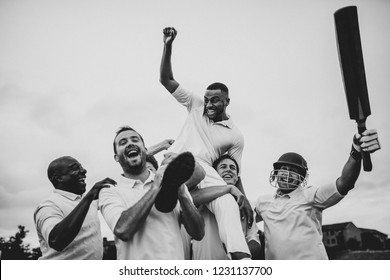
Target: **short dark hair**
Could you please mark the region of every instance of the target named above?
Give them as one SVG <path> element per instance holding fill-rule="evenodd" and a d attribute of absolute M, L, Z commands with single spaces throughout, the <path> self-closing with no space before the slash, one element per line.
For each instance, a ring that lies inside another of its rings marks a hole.
<path fill-rule="evenodd" d="M 47 169 L 47 174 L 48 178 L 53 185 L 56 186 L 57 182 L 56 181 L 56 176 L 54 175 L 58 175 L 59 170 L 63 168 L 63 161 L 67 159 L 72 159 L 76 160 L 72 157 L 68 156 L 62 156 L 52 161 L 49 165 Z"/>
<path fill-rule="evenodd" d="M 146 162 L 147 162 L 151 163 L 153 167 L 157 170 L 158 168 L 158 163 L 156 159 L 153 155 L 149 154 L 147 154 L 146 158 Z"/>
<path fill-rule="evenodd" d="M 226 92 L 228 95 L 229 93 L 228 87 L 224 84 L 219 82 L 216 82 L 211 84 L 207 87 L 207 90 L 218 90 L 218 89 L 222 91 L 222 92 Z"/>
<path fill-rule="evenodd" d="M 128 130 L 136 132 L 140 137 L 140 138 L 142 141 L 145 147 L 145 143 L 141 135 L 136 130 L 129 126 L 123 126 L 119 128 L 116 132 L 113 143 L 114 154 L 116 155 L 117 153 L 115 142 L 115 140 L 119 134 L 123 132 L 124 131 L 130 131 Z"/>
<path fill-rule="evenodd" d="M 218 159 L 214 161 L 213 166 L 214 169 L 217 170 L 217 168 L 220 162 L 225 159 L 229 159 L 233 161 L 236 166 L 237 170 L 237 174 L 239 174 L 239 166 L 236 160 L 228 154 L 223 154 L 223 155 L 218 158 Z"/>

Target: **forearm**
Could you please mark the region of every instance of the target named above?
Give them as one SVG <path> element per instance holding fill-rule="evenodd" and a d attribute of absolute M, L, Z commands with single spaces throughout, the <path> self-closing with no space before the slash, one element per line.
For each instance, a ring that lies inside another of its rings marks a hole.
<path fill-rule="evenodd" d="M 136 232 L 145 221 L 150 212 L 159 191 L 159 189 L 152 187 L 139 201 L 127 210 L 123 211 L 118 221 L 115 226 L 114 231 L 115 236 L 124 241 L 128 241 L 133 237 Z"/>
<path fill-rule="evenodd" d="M 172 45 L 170 45 L 164 44 L 163 52 L 161 61 L 160 70 L 160 80 L 161 82 L 173 79 L 173 74 L 171 61 L 172 51 Z"/>
<path fill-rule="evenodd" d="M 160 68 L 160 82 L 171 94 L 175 91 L 178 86 L 178 84 L 175 80 L 173 76 L 171 60 L 172 49 L 172 45 L 170 44 L 164 44 L 164 46 L 161 63 Z"/>
<path fill-rule="evenodd" d="M 168 145 L 166 140 L 164 140 L 152 146 L 147 149 L 149 155 L 154 155 L 164 150 L 167 150 L 170 145 L 169 144 Z"/>
<path fill-rule="evenodd" d="M 199 207 L 200 205 L 208 203 L 217 198 L 226 194 L 230 193 L 230 189 L 229 187 L 225 185 L 226 186 L 217 186 L 209 187 L 201 189 L 197 189 L 191 192 L 191 195 L 193 199 L 193 203 L 194 203 L 196 207 Z"/>
<path fill-rule="evenodd" d="M 347 162 L 344 166 L 341 176 L 337 179 L 336 184 L 338 190 L 340 194 L 345 195 L 354 187 L 356 181 L 359 176 L 361 168 L 361 160 L 357 160 L 353 158 L 350 155 Z"/>
<path fill-rule="evenodd" d="M 49 235 L 49 246 L 54 249 L 58 251 L 62 251 L 66 247 L 72 242 L 79 232 L 81 228 L 87 214 L 89 210 L 90 205 L 93 200 L 90 196 L 85 196 L 69 215 L 68 215 L 59 223 L 52 229 Z"/>
<path fill-rule="evenodd" d="M 204 222 L 203 218 L 200 213 L 188 197 L 179 196 L 179 199 L 182 210 L 183 220 L 183 224 L 188 234 L 194 239 L 198 241 L 199 241 L 204 237 L 205 231 L 204 226 Z"/>

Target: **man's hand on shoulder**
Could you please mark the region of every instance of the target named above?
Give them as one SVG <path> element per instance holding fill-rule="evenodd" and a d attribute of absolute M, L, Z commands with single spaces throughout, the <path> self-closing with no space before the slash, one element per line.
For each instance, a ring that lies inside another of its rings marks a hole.
<path fill-rule="evenodd" d="M 99 193 L 102 188 L 108 188 L 112 186 L 110 185 L 114 185 L 114 187 L 117 183 L 113 179 L 109 178 L 106 178 L 96 183 L 92 188 L 87 194 L 87 195 L 92 197 L 93 200 L 95 200 L 99 198 Z"/>

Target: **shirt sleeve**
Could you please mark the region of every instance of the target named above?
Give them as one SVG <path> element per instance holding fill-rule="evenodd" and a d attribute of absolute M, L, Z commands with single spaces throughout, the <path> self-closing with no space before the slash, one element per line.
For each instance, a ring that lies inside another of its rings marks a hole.
<path fill-rule="evenodd" d="M 101 210 L 102 215 L 110 229 L 114 232 L 115 227 L 123 211 L 127 210 L 126 209 L 125 205 L 121 203 L 122 200 L 117 194 L 114 190 L 114 188 L 105 188 L 100 190 L 99 197 L 99 201 L 98 205 L 100 212 Z"/>
<path fill-rule="evenodd" d="M 325 209 L 330 207 L 338 203 L 344 196 L 339 193 L 337 189 L 336 183 L 332 184 L 328 184 L 320 187 L 316 187 L 310 186 L 305 189 L 305 195 L 309 201 L 312 201 L 314 207 L 320 208 L 321 209 Z"/>
<path fill-rule="evenodd" d="M 45 202 L 38 206 L 35 212 L 34 217 L 35 222 L 37 230 L 41 232 L 42 236 L 48 244 L 49 242 L 49 237 L 50 233 L 54 227 L 56 225 L 64 219 L 64 214 L 60 208 L 56 204 L 52 202 Z"/>
<path fill-rule="evenodd" d="M 187 90 L 180 85 L 179 85 L 177 89 L 172 93 L 172 96 L 181 104 L 186 107 L 188 111 L 190 111 L 194 108 L 201 106 L 203 106 L 203 100 L 192 92 L 188 90 Z"/>

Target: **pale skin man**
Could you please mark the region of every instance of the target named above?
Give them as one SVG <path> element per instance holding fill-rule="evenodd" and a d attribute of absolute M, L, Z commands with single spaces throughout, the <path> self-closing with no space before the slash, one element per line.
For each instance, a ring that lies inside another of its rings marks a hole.
<path fill-rule="evenodd" d="M 188 116 L 182 129 L 179 135 L 170 149 L 171 152 L 179 153 L 187 150 L 194 153 L 197 160 L 206 171 L 206 178 L 201 182 L 202 187 L 206 187 L 222 185 L 225 183 L 222 179 L 212 167 L 213 161 L 223 154 L 227 153 L 233 156 L 240 163 L 243 150 L 244 142 L 243 136 L 226 112 L 226 109 L 230 102 L 228 89 L 223 83 L 212 83 L 207 89 L 203 99 L 186 90 L 174 79 L 171 64 L 172 44 L 178 32 L 172 27 L 168 27 L 163 30 L 163 38 L 164 46 L 160 70 L 160 82 L 182 106 L 187 107 Z M 236 214 L 234 210 L 237 206 L 233 198 L 226 196 L 222 196 L 211 202 L 207 206 L 217 219 L 220 230 L 221 238 L 227 245 L 227 249 L 232 259 L 241 259 L 249 257 L 250 253 L 241 230 L 240 213 Z M 253 212 L 251 207 L 249 201 L 245 198 L 241 208 L 241 215 L 247 222 L 248 227 L 252 226 L 253 218 Z M 241 181 L 241 177 L 236 185 L 245 195 Z M 230 209 L 232 213 L 227 214 Z M 227 218 L 228 214 L 232 217 Z"/>
<path fill-rule="evenodd" d="M 124 179 L 139 182 L 148 186 L 136 202 L 130 202 L 131 206 L 127 208 L 114 200 L 114 204 L 105 202 L 111 193 L 102 193 L 101 206 L 103 215 L 113 232 L 119 242 L 119 259 L 181 258 L 181 255 L 173 252 L 174 255 L 164 255 L 165 244 L 158 244 L 159 238 L 159 232 L 155 232 L 156 239 L 149 239 L 162 247 L 162 249 L 155 252 L 163 254 L 156 256 L 155 254 L 145 255 L 143 251 L 144 247 L 139 248 L 135 248 L 134 238 L 141 242 L 145 241 L 146 247 L 149 242 L 144 240 L 151 234 L 150 224 L 162 219 L 167 219 L 173 227 L 164 229 L 165 232 L 172 231 L 172 235 L 177 234 L 180 238 L 179 216 L 175 216 L 173 212 L 167 213 L 158 212 L 154 207 L 155 202 L 161 189 L 161 183 L 164 171 L 166 166 L 159 169 L 152 178 L 146 163 L 146 159 L 147 151 L 145 147 L 144 142 L 140 134 L 131 128 L 124 128 L 119 131 L 116 136 L 113 143 L 115 153 L 114 158 L 122 167 Z M 203 220 L 198 211 L 189 198 L 187 187 L 182 183 L 177 189 L 179 202 L 181 207 L 182 216 L 181 221 L 189 234 L 194 238 L 200 240 L 204 234 L 204 227 Z M 112 225 L 108 216 L 118 207 L 125 210 L 118 213 Z M 153 183 L 147 183 L 154 177 Z M 180 250 L 180 245 L 177 250 L 173 247 L 173 251 Z M 149 248 L 151 251 L 157 248 Z M 121 246 L 125 248 L 122 251 Z M 138 253 L 134 252 L 138 249 Z"/>
<path fill-rule="evenodd" d="M 70 201 L 77 201 L 77 196 L 82 196 L 86 190 L 86 185 L 85 181 L 87 172 L 77 160 L 69 156 L 63 156 L 51 162 L 48 168 L 48 177 L 57 192 L 55 196 L 41 203 L 34 214 L 34 216 L 41 245 L 44 259 L 78 259 L 84 257 L 90 259 L 101 259 L 102 255 L 102 251 L 101 244 L 97 244 L 102 242 L 97 235 L 92 238 L 98 240 L 90 245 L 89 251 L 93 253 L 95 249 L 97 254 L 101 254 L 97 258 L 91 253 L 86 254 L 83 252 L 86 248 L 80 248 L 76 245 L 78 238 L 84 239 L 79 243 L 89 244 L 88 236 L 84 234 L 94 234 L 94 232 L 90 233 L 84 233 L 83 225 L 87 227 L 96 226 L 95 231 L 100 234 L 100 225 L 97 217 L 97 206 L 94 206 L 96 209 L 90 209 L 92 203 L 97 200 L 101 189 L 109 187 L 116 184 L 114 180 L 107 178 L 98 182 L 82 197 L 78 203 L 70 213 L 63 217 L 59 217 L 70 211 L 69 206 Z M 49 227 L 47 225 L 58 219 L 62 219 L 50 230 L 48 240 L 44 240 L 45 233 L 43 231 Z M 93 224 L 88 224 L 87 216 L 89 220 L 91 217 L 96 220 Z M 66 201 L 60 204 L 56 204 L 56 201 Z M 82 236 L 79 236 L 80 230 L 83 230 Z M 76 195 L 74 198 L 66 193 Z M 63 209 L 57 213 L 55 209 Z M 95 244 L 99 248 L 93 248 Z M 76 252 L 80 250 L 80 255 Z M 74 246 L 70 249 L 69 245 Z M 73 252 L 67 252 L 68 249 Z"/>
<path fill-rule="evenodd" d="M 259 197 L 256 204 L 257 222 L 264 221 L 265 247 L 265 259 L 328 259 L 322 240 L 321 222 L 322 218 L 322 211 L 338 203 L 349 191 L 353 189 L 361 171 L 362 156 L 361 151 L 373 153 L 381 148 L 376 129 L 363 131 L 362 135 L 355 134 L 350 155 L 341 172 L 341 176 L 336 179 L 334 183 L 318 187 L 306 186 L 307 174 L 308 169 L 306 161 L 301 155 L 291 152 L 283 154 L 273 165 L 275 169 L 271 172 L 270 179 L 271 185 L 277 188 L 276 194 L 271 198 Z"/>

